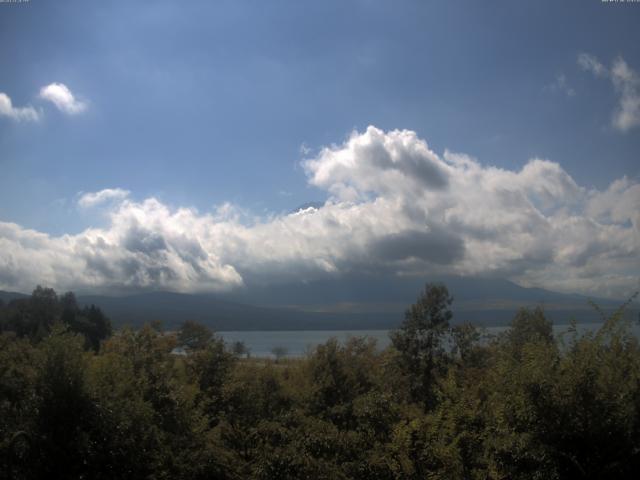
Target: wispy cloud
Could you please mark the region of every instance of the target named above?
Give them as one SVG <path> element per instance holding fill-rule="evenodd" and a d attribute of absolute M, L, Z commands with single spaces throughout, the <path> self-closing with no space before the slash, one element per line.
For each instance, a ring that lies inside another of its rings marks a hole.
<path fill-rule="evenodd" d="M 43 87 L 42 87 L 39 94 L 40 98 L 51 102 L 61 111 L 67 114 L 72 115 L 83 113 L 88 108 L 87 103 L 79 100 L 75 97 L 67 86 L 61 83 L 52 83 Z"/>
<path fill-rule="evenodd" d="M 14 107 L 11 99 L 7 94 L 0 92 L 0 116 L 8 117 L 16 121 L 38 121 L 42 115 L 32 106 L 20 107 Z"/>
<path fill-rule="evenodd" d="M 312 150 L 307 144 L 303 142 L 300 146 L 299 149 L 300 154 L 305 157 L 309 155 L 312 151 Z"/>
<path fill-rule="evenodd" d="M 359 271 L 408 275 L 498 275 L 529 285 L 602 296 L 624 296 L 637 286 L 640 261 L 640 184 L 629 178 L 620 179 L 602 192 L 582 187 L 556 162 L 532 158 L 520 171 L 486 166 L 466 155 L 447 152 L 439 156 L 414 132 L 405 130 L 383 131 L 371 126 L 362 132 L 354 132 L 344 143 L 327 147 L 302 164 L 310 184 L 329 193 L 328 201 L 316 207 L 245 222 L 230 203 L 204 214 L 191 208 L 171 208 L 153 197 L 140 202 L 129 199 L 127 190 L 111 189 L 81 195 L 79 203 L 87 207 L 108 201 L 109 225 L 55 238 L 14 224 L 0 222 L 0 288 L 29 289 L 38 281 L 64 288 L 108 290 L 114 288 L 156 288 L 191 291 L 234 289 L 243 283 L 301 281 Z"/>
<path fill-rule="evenodd" d="M 614 115 L 614 124 L 620 131 L 627 131 L 634 127 L 640 126 L 640 75 L 629 67 L 627 63 L 620 57 L 614 61 L 610 74 L 614 85 L 620 96 L 618 108 Z"/>
<path fill-rule="evenodd" d="M 590 54 L 586 53 L 580 53 L 577 60 L 579 65 L 586 71 L 593 73 L 594 75 L 602 77 L 607 76 L 608 72 L 607 68 L 594 56 Z"/>
<path fill-rule="evenodd" d="M 563 74 L 558 74 L 555 79 L 551 84 L 546 87 L 549 91 L 554 92 L 559 92 L 563 93 L 569 97 L 575 96 L 575 90 L 568 84 L 566 76 Z"/>
<path fill-rule="evenodd" d="M 111 189 L 104 189 L 97 192 L 81 193 L 77 204 L 82 208 L 89 208 L 111 201 L 119 201 L 128 197 L 130 193 L 129 191 L 119 188 L 115 188 Z"/>
<path fill-rule="evenodd" d="M 622 132 L 626 132 L 635 127 L 640 127 L 640 76 L 637 71 L 633 70 L 621 56 L 614 60 L 610 68 L 608 68 L 600 62 L 597 58 L 589 54 L 583 53 L 578 56 L 578 63 L 583 69 L 592 73 L 596 76 L 610 79 L 618 96 L 618 104 L 613 114 L 612 121 L 612 125 L 618 130 Z"/>

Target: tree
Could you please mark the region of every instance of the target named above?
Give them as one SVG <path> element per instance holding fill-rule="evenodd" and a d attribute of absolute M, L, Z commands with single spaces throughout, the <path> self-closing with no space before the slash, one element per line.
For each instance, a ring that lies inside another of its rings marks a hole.
<path fill-rule="evenodd" d="M 72 331 L 83 334 L 85 337 L 87 346 L 91 348 L 95 351 L 98 351 L 101 342 L 110 336 L 112 331 L 110 320 L 104 315 L 100 308 L 92 304 L 81 309 L 80 308 L 73 292 L 67 292 L 61 296 L 59 301 L 61 312 L 60 318 L 63 323 L 69 326 Z"/>
<path fill-rule="evenodd" d="M 239 357 L 246 355 L 248 359 L 250 354 L 250 350 L 243 341 L 237 341 L 233 342 L 232 346 L 232 350 L 233 354 Z"/>
<path fill-rule="evenodd" d="M 87 307 L 84 307 L 80 313 L 80 319 L 87 319 L 84 325 L 80 324 L 85 328 L 81 328 L 79 324 L 76 329 L 73 325 L 71 326 L 74 330 L 84 334 L 88 342 L 95 352 L 99 350 L 100 342 L 111 335 L 111 325 L 109 320 L 96 305 L 91 305 Z"/>
<path fill-rule="evenodd" d="M 310 381 L 310 410 L 316 415 L 341 427 L 352 426 L 356 421 L 354 411 L 354 403 L 357 397 L 371 391 L 374 384 L 372 376 L 375 364 L 375 341 L 366 338 L 354 337 L 348 340 L 345 345 L 341 345 L 336 338 L 331 338 L 324 344 L 318 345 L 313 355 L 308 359 L 306 376 Z"/>
<path fill-rule="evenodd" d="M 213 333 L 209 328 L 204 325 L 194 321 L 185 321 L 182 325 L 178 333 L 178 338 L 177 338 L 179 345 L 188 350 L 200 350 L 206 348 L 213 338 Z"/>
<path fill-rule="evenodd" d="M 63 317 L 66 315 L 77 312 L 79 309 L 78 303 L 76 297 L 74 293 L 69 291 L 60 296 L 59 301 L 60 305 L 62 309 L 62 313 Z"/>
<path fill-rule="evenodd" d="M 482 337 L 480 332 L 473 324 L 466 322 L 456 326 L 451 329 L 451 334 L 453 345 L 453 354 L 458 356 L 462 362 L 468 362 L 473 358 L 474 348 Z"/>
<path fill-rule="evenodd" d="M 15 331 L 18 336 L 26 336 L 33 340 L 40 340 L 48 335 L 55 321 L 59 319 L 60 312 L 60 308 L 57 295 L 53 289 L 37 286 L 29 298 L 13 300 L 10 304 L 11 310 L 10 317 L 7 322 L 7 329 Z"/>
<path fill-rule="evenodd" d="M 233 354 L 226 350 L 223 340 L 214 336 L 206 347 L 197 350 L 193 350 L 184 359 L 185 364 L 190 379 L 197 385 L 200 392 L 199 399 L 205 411 L 210 414 L 212 420 L 215 424 L 217 414 L 220 408 L 221 396 L 222 388 L 234 364 L 236 359 Z"/>
<path fill-rule="evenodd" d="M 552 323 L 546 317 L 542 308 L 539 306 L 532 310 L 528 308 L 521 308 L 514 318 L 510 326 L 510 329 L 505 332 L 505 339 L 508 345 L 512 348 L 512 352 L 518 357 L 524 345 L 531 343 L 539 343 L 550 344 L 554 343 Z"/>
<path fill-rule="evenodd" d="M 0 479 L 9 478 L 15 479 L 34 478 L 33 474 L 29 475 L 33 468 L 34 452 L 33 445 L 35 425 L 39 406 L 39 399 L 35 392 L 40 362 L 40 358 L 35 346 L 25 338 L 19 338 L 13 333 L 0 334 Z"/>
<path fill-rule="evenodd" d="M 287 355 L 288 351 L 286 347 L 280 346 L 274 346 L 271 350 L 272 355 L 276 358 L 276 362 L 278 361 Z"/>
<path fill-rule="evenodd" d="M 422 402 L 427 409 L 434 405 L 436 392 L 435 383 L 439 373 L 444 370 L 446 355 L 443 344 L 443 338 L 449 331 L 449 322 L 453 316 L 450 309 L 453 299 L 449 294 L 447 287 L 441 284 L 427 284 L 423 292 L 412 306 L 405 312 L 405 320 L 399 329 L 391 333 L 392 344 L 399 353 L 399 359 L 401 367 L 410 378 L 410 390 L 414 400 Z"/>
<path fill-rule="evenodd" d="M 56 323 L 51 333 L 41 344 L 43 358 L 38 370 L 35 392 L 39 401 L 36 418 L 37 435 L 34 436 L 34 449 L 39 458 L 35 459 L 38 470 L 36 477 L 75 478 L 83 477 L 91 458 L 94 446 L 92 440 L 87 434 L 96 412 L 86 387 L 85 376 L 87 358 L 83 349 L 83 340 L 80 335 L 69 333 L 63 325 Z"/>
<path fill-rule="evenodd" d="M 109 320 L 97 306 L 93 305 L 80 309 L 75 295 L 71 292 L 67 292 L 59 297 L 53 289 L 38 286 L 29 298 L 13 300 L 6 310 L 2 308 L 1 329 L 13 331 L 19 336 L 25 336 L 35 341 L 40 341 L 50 333 L 54 324 L 60 322 L 68 327 L 70 331 L 82 334 L 85 338 L 85 346 L 97 351 L 102 340 L 111 335 L 111 325 Z"/>

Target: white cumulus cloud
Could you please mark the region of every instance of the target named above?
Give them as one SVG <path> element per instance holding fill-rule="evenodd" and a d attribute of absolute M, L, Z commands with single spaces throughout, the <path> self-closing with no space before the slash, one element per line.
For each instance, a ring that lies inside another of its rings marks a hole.
<path fill-rule="evenodd" d="M 130 193 L 130 191 L 119 188 L 114 188 L 112 189 L 104 189 L 97 192 L 81 193 L 78 200 L 78 205 L 82 208 L 90 208 L 103 203 L 110 201 L 122 200 L 128 197 Z"/>
<path fill-rule="evenodd" d="M 619 179 L 603 192 L 582 187 L 556 162 L 534 158 L 518 171 L 487 166 L 467 155 L 447 152 L 439 156 L 414 132 L 405 130 L 385 131 L 370 126 L 363 132 L 353 132 L 344 143 L 321 149 L 317 156 L 302 163 L 310 184 L 326 191 L 329 197 L 324 205 L 260 219 L 239 213 L 238 208 L 227 203 L 208 213 L 189 208 L 171 208 L 154 198 L 133 202 L 124 190 L 113 189 L 85 195 L 79 200 L 89 206 L 108 200 L 109 221 L 105 227 L 91 228 L 77 234 L 54 237 L 9 223 L 0 223 L 0 288 L 28 290 L 38 283 L 46 283 L 60 288 L 107 290 L 127 288 L 157 288 L 184 291 L 225 290 L 251 283 L 301 281 L 357 272 L 390 275 L 498 275 L 524 284 L 601 296 L 624 297 L 637 287 L 640 269 L 640 184 L 629 178 Z"/>
<path fill-rule="evenodd" d="M 64 113 L 71 115 L 74 115 L 82 113 L 87 109 L 87 103 L 79 100 L 75 97 L 67 86 L 61 83 L 52 83 L 41 88 L 39 95 L 42 99 L 52 102 L 58 109 Z"/>
<path fill-rule="evenodd" d="M 0 116 L 5 116 L 17 121 L 36 121 L 40 119 L 40 113 L 31 106 L 21 107 L 17 107 L 13 106 L 11 98 L 7 94 L 0 92 Z"/>

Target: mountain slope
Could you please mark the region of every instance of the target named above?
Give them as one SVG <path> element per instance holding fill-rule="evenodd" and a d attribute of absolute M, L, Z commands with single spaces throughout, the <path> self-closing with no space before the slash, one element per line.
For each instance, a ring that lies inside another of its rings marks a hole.
<path fill-rule="evenodd" d="M 260 307 L 224 300 L 212 295 L 194 295 L 165 292 L 154 292 L 122 297 L 92 296 L 78 296 L 79 304 L 97 304 L 112 320 L 117 325 L 140 325 L 146 322 L 159 321 L 167 328 L 175 328 L 187 319 L 206 324 L 216 330 L 299 330 L 389 328 L 391 319 L 385 314 L 372 314 L 330 313 L 298 311 L 292 309 Z"/>
<path fill-rule="evenodd" d="M 286 285 L 252 286 L 223 295 L 152 292 L 126 296 L 78 295 L 78 302 L 83 305 L 94 304 L 99 306 L 116 326 L 126 325 L 139 326 L 146 322 L 159 321 L 167 328 L 175 328 L 186 320 L 198 321 L 220 331 L 237 330 L 342 330 L 395 328 L 401 323 L 405 309 L 415 301 L 427 280 L 418 278 L 349 277 Z M 503 325 L 509 323 L 519 307 L 542 305 L 550 318 L 557 323 L 565 323 L 574 318 L 581 323 L 601 321 L 599 314 L 589 305 L 587 296 L 564 294 L 537 288 L 524 288 L 508 280 L 453 277 L 441 278 L 454 297 L 454 323 L 468 321 L 481 325 Z M 598 299 L 597 303 L 606 311 L 611 311 L 623 302 Z M 0 296 L 5 302 L 25 295 L 11 292 L 0 292 Z M 628 314 L 631 318 L 637 318 L 637 302 Z"/>
<path fill-rule="evenodd" d="M 21 293 L 16 292 L 2 291 L 0 289 L 0 300 L 4 303 L 6 304 L 15 299 L 26 298 L 28 297 L 28 295 Z"/>

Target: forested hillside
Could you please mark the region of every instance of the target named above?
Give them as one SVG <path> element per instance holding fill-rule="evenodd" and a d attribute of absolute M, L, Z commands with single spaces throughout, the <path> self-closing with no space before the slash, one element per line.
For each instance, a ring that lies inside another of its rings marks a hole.
<path fill-rule="evenodd" d="M 407 311 L 401 327 L 392 333 L 392 347 L 380 352 L 371 341 L 355 338 L 343 345 L 332 339 L 303 359 L 248 359 L 240 345 L 228 346 L 204 326 L 187 321 L 177 333 L 164 332 L 159 324 L 112 332 L 109 321 L 96 306 L 79 308 L 72 293 L 59 296 L 49 289 L 37 288 L 31 297 L 0 305 L 0 478 L 15 479 L 63 478 L 114 479 L 425 479 L 635 478 L 640 468 L 640 345 L 622 316 L 624 305 L 594 333 L 579 334 L 573 331 L 559 339 L 553 337 L 551 325 L 541 308 L 520 310 L 505 333 L 490 339 L 469 323 L 452 327 L 452 300 L 445 285 L 428 285 Z M 176 346 L 184 347 L 185 355 L 174 354 Z"/>

